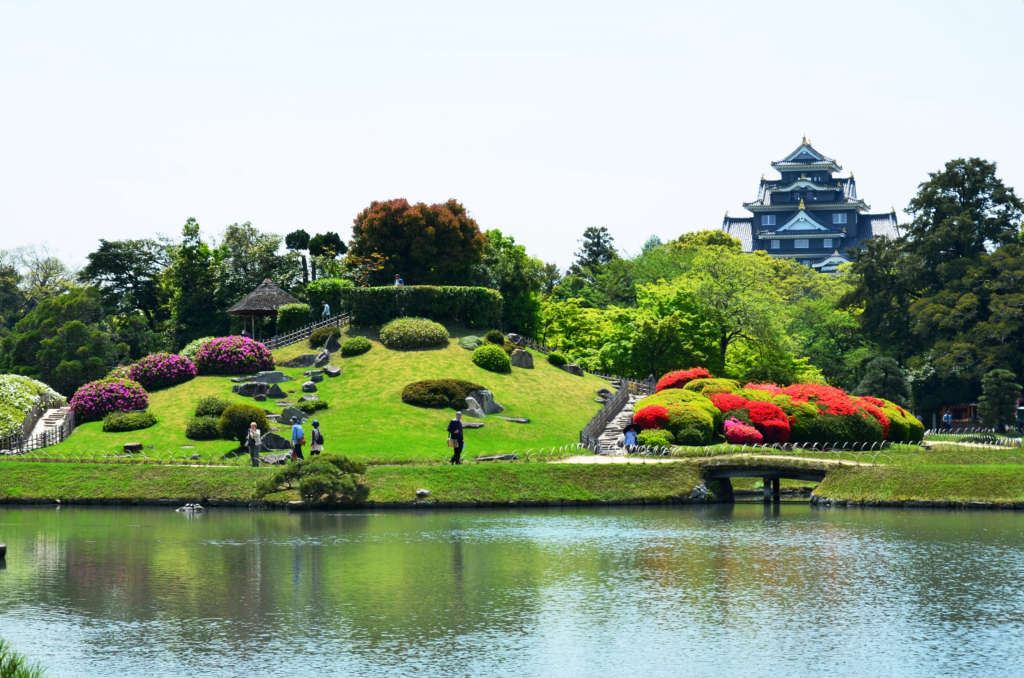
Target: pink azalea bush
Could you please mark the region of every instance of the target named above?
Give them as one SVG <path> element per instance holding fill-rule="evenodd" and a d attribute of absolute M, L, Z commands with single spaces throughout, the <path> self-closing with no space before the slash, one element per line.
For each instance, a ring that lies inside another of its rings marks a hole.
<path fill-rule="evenodd" d="M 729 443 L 738 444 L 759 444 L 763 442 L 763 436 L 757 429 L 734 418 L 731 418 L 724 423 L 724 431 L 726 439 Z"/>
<path fill-rule="evenodd" d="M 260 371 L 273 370 L 274 360 L 270 351 L 261 343 L 247 337 L 230 336 L 212 339 L 202 344 L 198 350 L 194 361 L 199 374 L 248 374 Z"/>
<path fill-rule="evenodd" d="M 79 422 L 84 422 L 102 419 L 108 412 L 126 412 L 145 409 L 148 405 L 148 396 L 144 388 L 138 382 L 127 379 L 107 379 L 86 383 L 76 391 L 70 402 L 70 406 Z"/>
<path fill-rule="evenodd" d="M 145 357 L 128 367 L 128 378 L 140 383 L 148 391 L 170 387 L 193 379 L 197 374 L 197 368 L 189 358 L 180 355 L 165 353 L 156 353 Z"/>

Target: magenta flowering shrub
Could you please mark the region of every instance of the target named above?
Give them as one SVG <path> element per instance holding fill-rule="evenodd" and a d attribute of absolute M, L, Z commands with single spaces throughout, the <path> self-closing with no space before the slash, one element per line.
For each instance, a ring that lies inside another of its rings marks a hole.
<path fill-rule="evenodd" d="M 151 391 L 176 385 L 192 379 L 197 375 L 197 369 L 191 360 L 181 355 L 165 353 L 156 353 L 145 357 L 128 367 L 128 378 L 141 384 L 147 391 Z"/>
<path fill-rule="evenodd" d="M 270 351 L 261 343 L 247 337 L 230 336 L 211 339 L 200 346 L 195 358 L 195 366 L 200 374 L 248 374 L 260 371 L 272 370 L 275 362 Z"/>
<path fill-rule="evenodd" d="M 724 423 L 724 431 L 726 439 L 729 443 L 738 444 L 759 444 L 763 442 L 763 436 L 757 429 L 734 418 L 731 418 Z"/>
<path fill-rule="evenodd" d="M 70 402 L 70 408 L 74 411 L 77 421 L 84 422 L 102 419 L 108 412 L 126 412 L 145 409 L 148 405 L 148 396 L 144 388 L 138 382 L 127 379 L 107 379 L 86 383 L 76 391 Z"/>

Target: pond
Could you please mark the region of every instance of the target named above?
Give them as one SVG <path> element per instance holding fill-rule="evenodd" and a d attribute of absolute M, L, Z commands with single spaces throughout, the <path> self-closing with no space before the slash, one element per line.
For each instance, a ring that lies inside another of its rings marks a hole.
<path fill-rule="evenodd" d="M 158 508 L 0 507 L 0 538 L 10 549 L 0 575 L 0 635 L 62 677 L 394 676 L 679 676 L 831 673 L 840 676 L 1024 676 L 1024 517 L 1014 512 L 968 512 L 880 509 L 816 509 L 803 504 L 718 506 L 638 507 L 516 511 L 287 512 L 223 509 L 193 517 Z"/>

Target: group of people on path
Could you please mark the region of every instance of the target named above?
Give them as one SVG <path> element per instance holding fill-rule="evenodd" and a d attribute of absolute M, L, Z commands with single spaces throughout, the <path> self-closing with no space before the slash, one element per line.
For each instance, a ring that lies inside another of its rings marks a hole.
<path fill-rule="evenodd" d="M 305 432 L 297 417 L 291 417 L 291 461 L 305 459 L 302 449 L 306 444 Z M 250 427 L 247 433 L 246 443 L 253 467 L 260 466 L 260 453 L 262 449 L 262 435 L 256 422 L 251 422 Z M 323 451 L 324 439 L 319 420 L 313 420 L 309 450 L 311 456 L 317 456 Z"/>

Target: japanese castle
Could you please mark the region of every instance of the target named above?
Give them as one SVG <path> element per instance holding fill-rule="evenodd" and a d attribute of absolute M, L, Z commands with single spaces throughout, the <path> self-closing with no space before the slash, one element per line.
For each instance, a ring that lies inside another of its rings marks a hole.
<path fill-rule="evenodd" d="M 836 178 L 832 175 L 842 170 L 835 160 L 817 152 L 805 137 L 799 147 L 783 159 L 770 163 L 782 178 L 770 180 L 761 177 L 758 199 L 743 205 L 754 217 L 732 218 L 726 213 L 721 229 L 741 241 L 745 252 L 765 251 L 772 257 L 794 259 L 821 272 L 834 273 L 839 265 L 852 261 L 845 251 L 849 249 L 862 249 L 866 241 L 878 236 L 895 237 L 899 235 L 895 210 L 888 214 L 869 214 L 870 206 L 858 197 L 852 171 L 849 178 Z"/>

